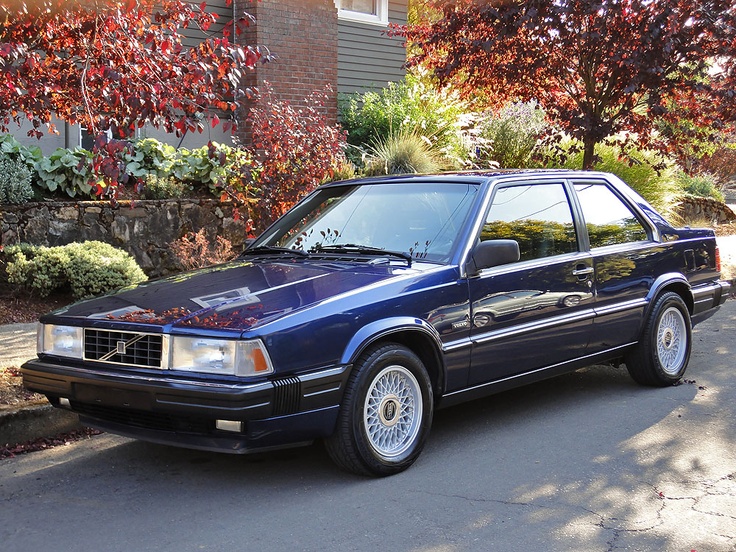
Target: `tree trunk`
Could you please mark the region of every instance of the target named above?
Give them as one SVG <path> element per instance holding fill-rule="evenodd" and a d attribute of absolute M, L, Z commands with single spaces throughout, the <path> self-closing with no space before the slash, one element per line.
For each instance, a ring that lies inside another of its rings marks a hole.
<path fill-rule="evenodd" d="M 584 137 L 584 145 L 583 170 L 594 170 L 595 152 L 595 148 L 597 141 L 590 137 Z"/>

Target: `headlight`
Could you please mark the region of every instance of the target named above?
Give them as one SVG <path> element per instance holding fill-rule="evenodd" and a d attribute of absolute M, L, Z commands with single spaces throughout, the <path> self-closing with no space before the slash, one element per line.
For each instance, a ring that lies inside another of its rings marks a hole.
<path fill-rule="evenodd" d="M 37 332 L 37 352 L 40 354 L 45 354 L 77 358 L 82 359 L 83 329 L 78 327 L 52 325 L 46 324 L 39 324 Z"/>
<path fill-rule="evenodd" d="M 171 343 L 170 369 L 195 372 L 241 376 L 265 375 L 274 371 L 267 351 L 260 340 L 241 341 L 179 336 L 171 336 Z"/>

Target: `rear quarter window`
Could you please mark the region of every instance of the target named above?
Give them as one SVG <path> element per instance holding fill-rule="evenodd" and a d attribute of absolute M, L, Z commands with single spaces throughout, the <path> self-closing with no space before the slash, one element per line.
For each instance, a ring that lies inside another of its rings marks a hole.
<path fill-rule="evenodd" d="M 605 183 L 579 182 L 574 185 L 581 206 L 587 229 L 591 248 L 595 248 L 626 243 L 644 241 L 649 240 L 649 235 L 644 225 L 626 203 L 611 189 Z"/>

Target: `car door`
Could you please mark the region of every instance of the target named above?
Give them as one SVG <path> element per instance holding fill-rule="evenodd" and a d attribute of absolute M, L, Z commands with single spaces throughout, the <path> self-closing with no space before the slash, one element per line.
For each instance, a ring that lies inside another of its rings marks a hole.
<path fill-rule="evenodd" d="M 480 240 L 513 239 L 519 243 L 520 261 L 483 270 L 478 276 L 468 280 L 471 305 L 471 339 L 473 343 L 469 386 L 500 380 L 566 361 L 585 354 L 593 318 L 593 262 L 590 254 L 580 251 L 570 198 L 571 188 L 562 179 L 502 184 L 495 191 L 480 236 Z"/>
<path fill-rule="evenodd" d="M 573 183 L 585 223 L 595 270 L 596 315 L 589 350 L 594 353 L 628 344 L 638 339 L 646 305 L 646 298 L 654 282 L 654 274 L 666 272 L 665 266 L 671 265 L 672 272 L 679 270 L 679 259 L 674 259 L 666 246 L 652 238 L 654 230 L 636 210 L 606 180 L 590 179 L 574 179 Z"/>

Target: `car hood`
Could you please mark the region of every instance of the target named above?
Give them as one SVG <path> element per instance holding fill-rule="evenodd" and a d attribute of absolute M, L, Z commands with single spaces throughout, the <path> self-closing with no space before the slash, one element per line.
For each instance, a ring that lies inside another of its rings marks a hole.
<path fill-rule="evenodd" d="M 248 330 L 272 321 L 298 309 L 302 309 L 344 293 L 415 270 L 411 268 L 392 266 L 387 263 L 376 265 L 364 263 L 302 261 L 251 262 L 238 260 L 230 263 L 149 282 L 105 296 L 79 302 L 44 317 L 41 322 L 57 321 L 62 318 L 77 324 L 83 319 L 105 325 L 103 321 L 123 323 L 213 329 Z"/>

